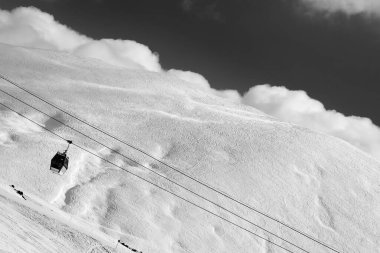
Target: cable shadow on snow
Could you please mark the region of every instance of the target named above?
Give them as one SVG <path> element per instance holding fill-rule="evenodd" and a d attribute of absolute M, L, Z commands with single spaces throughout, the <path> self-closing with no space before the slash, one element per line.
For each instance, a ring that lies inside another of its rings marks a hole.
<path fill-rule="evenodd" d="M 51 117 L 46 120 L 44 124 L 47 129 L 51 131 L 52 131 L 66 124 L 66 121 L 62 113 L 58 112 Z M 63 123 L 60 123 L 61 122 Z"/>

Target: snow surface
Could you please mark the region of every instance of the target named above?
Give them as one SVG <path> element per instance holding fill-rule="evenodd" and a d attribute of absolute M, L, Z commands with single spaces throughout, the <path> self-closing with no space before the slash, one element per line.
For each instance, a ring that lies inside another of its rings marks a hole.
<path fill-rule="evenodd" d="M 106 64 L 101 61 L 53 51 L 21 48 L 0 44 L 0 72 L 35 93 L 85 120 L 222 191 L 334 247 L 340 252 L 380 252 L 380 164 L 366 154 L 342 140 L 278 120 L 250 107 L 237 105 L 214 95 L 213 91 L 206 87 L 186 82 L 168 74 L 131 70 Z M 70 168 L 63 177 L 49 172 L 50 160 L 57 150 L 64 150 L 67 144 L 0 105 L 0 252 L 131 252 L 120 245 L 114 250 L 118 239 L 143 253 L 196 252 L 286 252 L 193 206 L 75 147 L 69 148 Z M 318 244 L 196 183 L 122 144 L 86 126 L 1 80 L 0 87 L 62 121 L 185 186 L 311 252 L 333 252 Z M 0 100 L 60 135 L 123 167 L 168 189 L 294 252 L 302 251 L 231 215 L 99 145 L 1 93 Z M 23 191 L 27 198 L 26 202 L 10 188 L 10 184 Z"/>

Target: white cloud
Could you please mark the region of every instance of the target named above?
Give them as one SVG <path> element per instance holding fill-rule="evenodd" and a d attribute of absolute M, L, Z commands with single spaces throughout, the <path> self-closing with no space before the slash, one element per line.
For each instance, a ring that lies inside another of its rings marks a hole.
<path fill-rule="evenodd" d="M 145 69 L 151 71 L 161 71 L 161 67 L 159 63 L 159 59 L 157 54 L 151 52 L 147 46 L 141 44 L 134 41 L 127 40 L 100 39 L 102 40 L 93 40 L 86 43 L 74 49 L 72 53 L 87 57 L 92 57 L 100 59 L 114 65 L 117 65 L 133 69 Z"/>
<path fill-rule="evenodd" d="M 52 16 L 37 9 L 32 7 L 27 8 L 21 7 L 22 8 L 17 8 L 11 12 L 0 10 L 0 41 L 6 43 L 14 45 L 63 50 L 70 50 L 83 44 L 91 40 L 87 37 L 79 34 L 65 26 L 56 22 Z"/>
<path fill-rule="evenodd" d="M 161 67 L 159 63 L 158 55 L 154 53 L 146 46 L 134 41 L 126 40 L 115 40 L 109 39 L 95 40 L 80 34 L 69 28 L 55 21 L 53 16 L 43 12 L 33 7 L 21 7 L 15 9 L 11 12 L 0 10 L 0 42 L 15 45 L 47 49 L 54 49 L 69 52 L 83 56 L 97 58 L 102 60 L 108 63 L 134 69 L 144 69 L 152 71 L 161 71 Z"/>
<path fill-rule="evenodd" d="M 210 88 L 210 85 L 208 81 L 201 75 L 197 73 L 189 71 L 185 71 L 173 69 L 167 71 L 167 73 L 178 78 L 187 82 L 192 83 L 197 85 L 201 88 L 206 88 L 206 89 Z"/>
<path fill-rule="evenodd" d="M 305 5 L 316 10 L 323 11 L 330 13 L 334 13 L 339 12 L 344 13 L 349 15 L 354 14 L 378 15 L 380 15 L 380 0 L 301 0 Z"/>
<path fill-rule="evenodd" d="M 242 98 L 239 92 L 235 90 L 217 90 L 213 89 L 214 94 L 227 100 L 233 103 L 239 104 L 242 102 Z"/>
<path fill-rule="evenodd" d="M 274 87 L 267 85 L 259 85 L 251 88 L 243 97 L 243 103 L 254 107 L 268 114 L 283 120 L 338 137 L 346 141 L 379 159 L 380 159 L 380 128 L 374 124 L 367 118 L 352 116 L 346 116 L 338 112 L 331 110 L 326 110 L 322 103 L 309 97 L 304 91 L 291 91 L 283 87 Z"/>
<path fill-rule="evenodd" d="M 291 91 L 284 87 L 279 87 L 267 85 L 258 85 L 251 88 L 243 97 L 235 90 L 216 90 L 210 87 L 209 82 L 201 75 L 193 72 L 177 70 L 172 69 L 167 73 L 188 82 L 194 84 L 203 89 L 209 89 L 210 92 L 231 102 L 239 104 L 240 103 L 251 106 L 279 119 L 302 126 L 337 137 L 346 141 L 380 160 L 380 128 L 374 124 L 367 118 L 352 116 L 346 116 L 341 113 L 331 110 L 326 110 L 322 103 L 309 97 L 305 91 Z"/>
<path fill-rule="evenodd" d="M 201 75 L 200 74 L 189 71 L 185 71 L 173 69 L 169 70 L 167 73 L 187 82 L 197 85 L 198 89 L 199 88 L 208 90 L 215 95 L 234 103 L 241 103 L 242 98 L 238 91 L 234 90 L 218 90 L 211 88 L 209 83 L 206 78 Z"/>

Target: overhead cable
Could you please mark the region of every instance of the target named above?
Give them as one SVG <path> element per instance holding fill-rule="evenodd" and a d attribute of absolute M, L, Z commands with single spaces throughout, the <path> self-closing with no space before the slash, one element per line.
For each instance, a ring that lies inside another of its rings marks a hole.
<path fill-rule="evenodd" d="M 227 212 L 238 218 L 247 222 L 256 227 L 277 238 L 305 252 L 309 252 L 308 251 L 299 246 L 280 236 L 251 221 L 232 211 L 209 199 L 184 186 L 148 167 L 131 158 L 108 146 L 95 139 L 84 133 L 70 126 L 48 114 L 37 108 L 29 104 L 7 92 L 1 89 L 0 88 L 0 92 L 1 92 L 24 104 L 28 106 L 61 124 L 66 127 L 95 142 L 113 152 L 144 168 L 175 185 L 206 201 Z M 70 144 L 73 145 L 75 144 Z"/>
<path fill-rule="evenodd" d="M 291 230 L 319 244 L 324 247 L 329 249 L 337 253 L 341 253 L 335 249 L 331 246 L 308 234 L 278 219 L 268 214 L 263 212 L 252 206 L 243 202 L 216 188 L 198 179 L 191 176 L 179 169 L 157 158 L 145 151 L 105 131 L 95 126 L 57 106 L 52 103 L 28 90 L 15 82 L 6 77 L 0 73 L 0 78 L 42 101 L 51 106 L 75 119 L 88 126 L 104 134 L 113 139 L 118 141 L 135 150 L 140 152 L 165 166 L 190 179 L 219 194 L 251 210 L 286 227 Z"/>
<path fill-rule="evenodd" d="M 121 169 L 122 170 L 162 190 L 190 204 L 218 218 L 230 224 L 251 234 L 268 242 L 269 243 L 274 245 L 288 252 L 293 253 L 294 252 L 282 246 L 277 243 L 258 234 L 242 226 L 207 209 L 169 190 L 149 180 L 142 177 L 135 173 L 116 164 L 79 145 L 73 142 L 72 145 L 110 164 Z M 43 129 L 58 137 L 66 142 L 66 139 L 60 135 L 50 130 L 39 123 L 33 120 L 11 108 L 3 103 L 0 102 L 0 105 L 12 111 L 20 116 L 37 125 Z M 307 253 L 309 251 L 304 250 L 299 248 Z"/>

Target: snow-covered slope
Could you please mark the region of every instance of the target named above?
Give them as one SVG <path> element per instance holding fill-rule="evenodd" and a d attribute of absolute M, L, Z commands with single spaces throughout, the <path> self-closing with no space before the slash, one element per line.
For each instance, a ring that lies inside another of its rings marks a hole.
<path fill-rule="evenodd" d="M 380 248 L 380 164 L 359 150 L 339 139 L 280 121 L 250 107 L 236 105 L 215 96 L 211 89 L 182 81 L 164 73 L 130 70 L 105 64 L 97 60 L 80 58 L 64 53 L 0 45 L 0 72 L 35 93 L 85 120 L 222 191 L 334 247 L 340 252 L 378 252 Z M 48 172 L 50 160 L 57 150 L 64 150 L 66 143 L 4 108 L 0 106 L 0 176 L 4 190 L 0 192 L 0 243 L 0 250 L 15 252 L 83 252 L 110 252 L 118 238 L 142 252 L 285 252 L 284 250 L 231 225 L 75 147 L 70 148 L 70 170 L 62 177 Z M 0 88 L 39 108 L 49 114 L 152 169 L 202 195 L 310 252 L 334 252 L 277 223 L 201 186 L 157 162 L 65 115 L 4 81 L 0 81 Z M 99 145 L 1 93 L 0 101 L 15 109 L 60 135 L 123 167 L 212 211 L 294 252 L 301 250 L 280 240 L 191 194 Z M 15 202 L 12 191 L 5 186 L 13 184 L 34 198 Z M 32 241 L 23 234 L 36 232 L 36 225 L 39 231 Z M 122 252 L 122 246 L 115 251 Z M 47 215 L 49 209 L 53 214 Z"/>
<path fill-rule="evenodd" d="M 115 241 L 105 236 L 100 236 L 86 228 L 89 224 L 74 218 L 63 213 L 52 206 L 30 195 L 25 196 L 28 201 L 25 201 L 5 185 L 1 185 L 0 194 L 0 232 L 1 236 L 0 245 L 1 252 L 66 252 L 112 252 L 112 248 L 116 245 Z"/>

